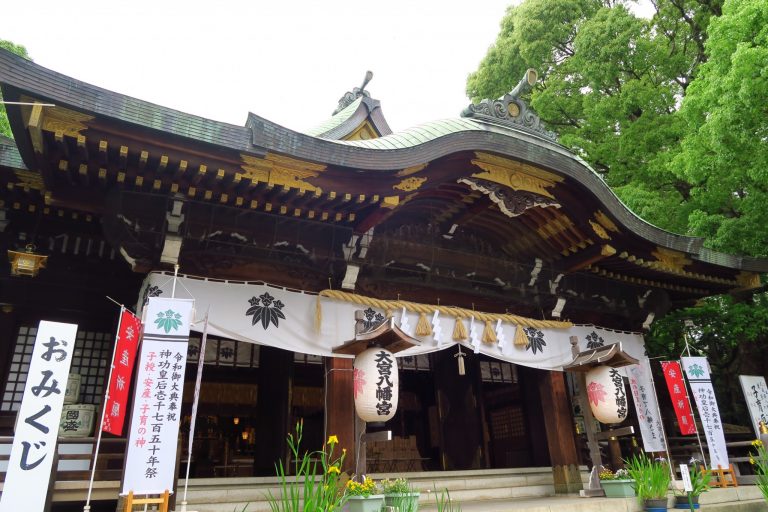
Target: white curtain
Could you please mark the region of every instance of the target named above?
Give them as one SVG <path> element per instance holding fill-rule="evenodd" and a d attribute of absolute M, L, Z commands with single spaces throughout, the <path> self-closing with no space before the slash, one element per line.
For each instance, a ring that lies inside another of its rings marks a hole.
<path fill-rule="evenodd" d="M 241 341 L 276 347 L 301 353 L 339 357 L 333 349 L 354 338 L 354 311 L 364 309 L 371 320 L 383 319 L 385 311 L 327 298 L 321 298 L 322 318 L 319 331 L 316 326 L 316 294 L 283 288 L 261 283 L 246 283 L 179 276 L 175 288 L 176 298 L 190 298 L 195 300 L 196 318 L 200 318 L 209 310 L 209 334 Z M 514 344 L 516 324 L 503 323 L 497 343 L 489 344 L 468 340 L 461 343 L 465 348 L 494 358 L 529 367 L 550 370 L 562 370 L 562 366 L 573 360 L 569 337 L 577 336 L 579 351 L 621 341 L 625 352 L 638 359 L 646 358 L 642 334 L 610 330 L 592 325 L 578 325 L 565 329 L 542 329 L 527 332 L 530 343 L 526 346 Z M 422 354 L 454 347 L 457 343 L 451 338 L 456 323 L 454 317 L 440 316 L 437 321 L 442 334 L 438 341 L 432 336 L 418 337 L 413 334 L 419 319 L 418 314 L 406 312 L 406 332 L 420 340 L 422 345 L 397 353 L 398 357 Z M 173 276 L 163 273 L 150 273 L 142 288 L 137 309 L 140 315 L 143 304 L 149 296 L 170 297 L 173 287 Z M 479 339 L 486 325 L 481 322 L 475 322 Z M 399 325 L 402 320 L 402 310 L 392 312 Z M 470 332 L 470 320 L 464 320 L 465 331 Z M 202 330 L 201 322 L 192 326 L 192 330 Z"/>

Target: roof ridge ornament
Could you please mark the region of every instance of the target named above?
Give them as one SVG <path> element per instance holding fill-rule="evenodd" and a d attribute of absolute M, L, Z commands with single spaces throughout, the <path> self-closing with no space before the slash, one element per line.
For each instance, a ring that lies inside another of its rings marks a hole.
<path fill-rule="evenodd" d="M 370 93 L 365 90 L 366 85 L 372 80 L 373 76 L 372 71 L 367 71 L 363 82 L 360 87 L 356 87 L 344 94 L 340 99 L 337 107 L 334 111 L 332 115 L 336 115 L 347 107 L 359 98 L 362 97 L 370 97 Z"/>
<path fill-rule="evenodd" d="M 553 141 L 557 141 L 557 136 L 554 132 L 547 130 L 539 117 L 531 107 L 518 97 L 531 90 L 538 77 L 536 70 L 528 69 L 513 90 L 497 100 L 484 99 L 476 104 L 472 103 L 462 111 L 461 116 L 464 117 L 497 122 L 510 126 L 523 129 Z"/>

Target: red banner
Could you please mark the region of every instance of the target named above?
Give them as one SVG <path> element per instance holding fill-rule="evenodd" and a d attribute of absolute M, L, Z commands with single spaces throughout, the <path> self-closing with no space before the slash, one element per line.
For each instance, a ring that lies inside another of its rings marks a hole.
<path fill-rule="evenodd" d="M 128 406 L 128 401 L 133 369 L 140 337 L 141 325 L 140 319 L 129 311 L 123 310 L 116 342 L 116 347 L 112 369 L 112 374 L 108 389 L 108 397 L 105 407 L 104 421 L 102 427 L 103 431 L 121 436 Z"/>
<path fill-rule="evenodd" d="M 661 362 L 662 368 L 675 412 L 677 416 L 679 427 L 682 435 L 690 435 L 696 433 L 696 427 L 693 418 L 691 406 L 686 392 L 686 388 L 680 363 L 676 361 L 670 361 L 666 362 Z"/>

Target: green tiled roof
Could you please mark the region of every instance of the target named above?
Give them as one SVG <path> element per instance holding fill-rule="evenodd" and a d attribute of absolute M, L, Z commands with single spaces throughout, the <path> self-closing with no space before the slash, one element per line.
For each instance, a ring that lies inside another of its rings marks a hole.
<path fill-rule="evenodd" d="M 342 124 L 353 115 L 359 106 L 363 98 L 361 96 L 344 109 L 320 124 L 304 132 L 306 134 L 311 136 L 318 137 L 334 129 Z"/>
<path fill-rule="evenodd" d="M 459 132 L 474 131 L 488 131 L 488 126 L 466 119 L 445 119 L 426 123 L 376 139 L 345 141 L 333 141 L 341 144 L 372 149 L 401 149 L 416 146 L 445 135 Z"/>
<path fill-rule="evenodd" d="M 20 154 L 19 153 L 15 142 L 13 139 L 6 137 L 0 135 L 0 166 L 13 168 L 16 169 L 26 169 Z"/>

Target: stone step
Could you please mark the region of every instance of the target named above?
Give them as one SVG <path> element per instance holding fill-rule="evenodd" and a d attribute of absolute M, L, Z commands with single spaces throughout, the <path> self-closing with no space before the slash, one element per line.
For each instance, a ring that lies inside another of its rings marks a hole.
<path fill-rule="evenodd" d="M 458 502 L 513 501 L 524 498 L 540 498 L 554 495 L 553 477 L 551 468 L 523 468 L 498 470 L 444 471 L 409 473 L 383 473 L 370 475 L 376 481 L 406 477 L 414 490 L 422 493 L 419 500 L 421 505 L 428 507 L 435 502 L 435 493 L 449 492 L 452 500 Z M 200 512 L 220 512 L 225 511 L 270 512 L 266 493 L 271 492 L 278 497 L 281 493 L 275 477 L 259 478 L 196 479 L 190 480 L 188 496 L 188 510 Z M 583 468 L 583 476 L 587 478 L 586 468 Z"/>
<path fill-rule="evenodd" d="M 431 472 L 400 474 L 375 474 L 369 475 L 377 481 L 386 478 L 406 477 L 416 491 L 421 492 L 420 502 L 427 503 L 434 500 L 434 493 L 447 490 L 453 499 L 471 501 L 547 496 L 555 494 L 551 468 L 521 468 L 504 470 Z M 249 511 L 261 512 L 261 504 L 267 503 L 267 495 L 270 491 L 276 496 L 280 496 L 280 489 L 275 478 L 229 478 L 227 479 L 198 479 L 190 480 L 188 502 L 201 510 L 204 505 L 230 503 L 240 506 L 250 503 Z"/>

